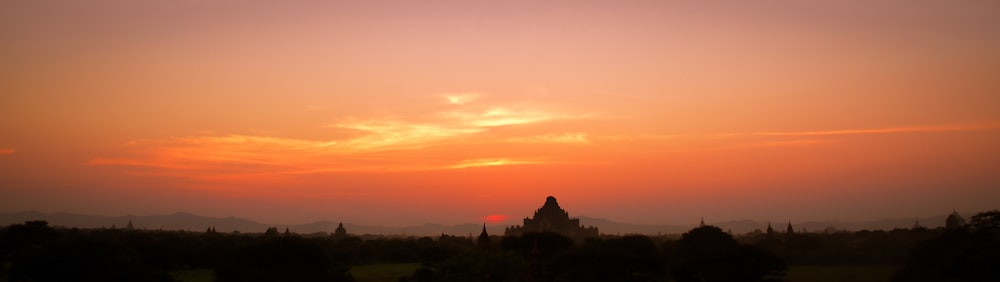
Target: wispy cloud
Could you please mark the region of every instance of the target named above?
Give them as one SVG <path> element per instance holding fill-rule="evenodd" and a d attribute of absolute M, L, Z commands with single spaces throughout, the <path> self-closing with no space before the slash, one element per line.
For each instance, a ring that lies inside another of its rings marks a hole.
<path fill-rule="evenodd" d="M 787 140 L 771 141 L 755 143 L 750 144 L 744 147 L 790 147 L 807 146 L 824 144 L 828 144 L 837 142 L 836 140 L 824 139 L 796 139 L 794 140 Z"/>
<path fill-rule="evenodd" d="M 955 124 L 947 125 L 908 126 L 865 129 L 850 129 L 834 130 L 812 131 L 771 131 L 755 132 L 754 135 L 771 136 L 817 136 L 840 135 L 876 134 L 899 133 L 922 132 L 938 132 L 961 131 L 974 131 L 1000 128 L 1000 123 L 996 122 L 989 122 L 987 123 Z"/>
<path fill-rule="evenodd" d="M 447 145 L 458 144 L 477 146 L 511 142 L 530 143 L 587 143 L 586 134 L 573 133 L 520 137 L 500 137 L 486 133 L 502 126 L 527 125 L 577 117 L 548 111 L 535 107 L 498 105 L 494 106 L 472 106 L 430 114 L 426 116 L 406 118 L 397 117 L 343 118 L 326 126 L 346 131 L 346 136 L 327 140 L 314 140 L 254 135 L 221 135 L 210 133 L 204 135 L 155 140 L 138 140 L 127 143 L 124 155 L 112 157 L 96 157 L 87 162 L 92 165 L 115 165 L 146 168 L 160 175 L 176 175 L 198 178 L 254 177 L 342 172 L 373 172 L 434 170 L 516 165 L 543 164 L 542 161 L 511 158 L 467 159 L 468 154 L 446 155 L 428 155 L 426 150 L 442 151 Z M 468 103 L 479 95 L 468 94 L 452 97 L 455 102 Z"/>
<path fill-rule="evenodd" d="M 501 107 L 492 107 L 483 109 L 465 110 L 451 111 L 439 113 L 439 117 L 445 120 L 449 120 L 461 125 L 476 127 L 491 127 L 537 123 L 558 119 L 563 119 L 572 118 L 572 116 L 564 115 L 533 109 Z"/>
<path fill-rule="evenodd" d="M 418 148 L 429 145 L 436 141 L 445 140 L 459 136 L 473 134 L 485 131 L 487 129 L 441 123 L 418 123 L 395 120 L 361 120 L 351 119 L 330 125 L 333 127 L 356 130 L 362 132 L 362 135 L 348 140 L 327 142 L 327 146 L 336 146 L 349 151 L 367 151 L 385 149 L 395 149 Z"/>
<path fill-rule="evenodd" d="M 824 145 L 841 142 L 836 138 L 851 135 L 866 135 L 904 133 L 962 132 L 973 131 L 995 130 L 1000 129 L 1000 122 L 996 121 L 931 125 L 920 125 L 874 128 L 823 130 L 784 131 L 729 132 L 709 134 L 649 134 L 602 136 L 589 136 L 587 139 L 614 142 L 653 141 L 675 141 L 675 144 L 692 150 L 773 147 L 794 147 Z"/>
<path fill-rule="evenodd" d="M 566 144 L 585 144 L 590 143 L 585 133 L 563 133 L 561 134 L 549 134 L 526 137 L 507 138 L 507 142 L 516 143 L 526 143 L 530 144 L 535 143 L 543 143 Z"/>
<path fill-rule="evenodd" d="M 447 93 L 442 95 L 448 104 L 457 105 L 464 105 L 468 103 L 472 102 L 478 99 L 482 94 L 474 92 L 470 92 L 468 93 Z"/>
<path fill-rule="evenodd" d="M 543 162 L 531 160 L 519 160 L 503 158 L 499 158 L 493 159 L 488 158 L 486 159 L 481 159 L 465 160 L 455 164 L 447 167 L 448 168 L 458 169 L 463 168 L 487 167 L 496 166 L 521 165 L 534 164 L 542 164 Z"/>
<path fill-rule="evenodd" d="M 0 148 L 0 155 L 5 155 L 12 154 L 16 152 L 16 150 L 12 149 L 4 148 Z"/>

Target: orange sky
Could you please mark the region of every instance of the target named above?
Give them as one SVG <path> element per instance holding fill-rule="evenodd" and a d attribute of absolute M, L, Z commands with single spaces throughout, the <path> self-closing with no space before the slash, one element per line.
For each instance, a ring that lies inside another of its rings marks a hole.
<path fill-rule="evenodd" d="M 95 1 L 41 0 L 0 2 L 0 198 L 0 212 L 35 210 L 114 215 L 189 212 L 212 216 L 239 216 L 267 222 L 295 223 L 322 220 L 388 225 L 479 222 L 485 219 L 514 225 L 553 194 L 570 213 L 636 223 L 685 224 L 699 220 L 860 220 L 945 214 L 955 208 L 967 214 L 1000 206 L 1000 68 L 1000 1 L 835 1 L 601 1 L 441 1 L 99 0 Z"/>

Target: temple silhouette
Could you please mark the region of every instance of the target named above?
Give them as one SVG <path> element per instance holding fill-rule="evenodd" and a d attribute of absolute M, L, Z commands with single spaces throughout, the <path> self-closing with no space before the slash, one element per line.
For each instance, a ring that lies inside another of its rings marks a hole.
<path fill-rule="evenodd" d="M 514 226 L 505 228 L 505 236 L 519 236 L 525 233 L 534 232 L 549 232 L 556 233 L 571 238 L 580 239 L 599 236 L 599 232 L 597 227 L 584 227 L 580 225 L 579 219 L 569 217 L 568 213 L 560 207 L 555 197 L 548 196 L 544 205 L 535 212 L 533 218 L 525 218 L 522 226 Z"/>
<path fill-rule="evenodd" d="M 961 228 L 966 225 L 966 220 L 957 212 L 958 211 L 953 209 L 953 211 L 946 219 L 946 228 L 949 229 L 957 229 Z"/>

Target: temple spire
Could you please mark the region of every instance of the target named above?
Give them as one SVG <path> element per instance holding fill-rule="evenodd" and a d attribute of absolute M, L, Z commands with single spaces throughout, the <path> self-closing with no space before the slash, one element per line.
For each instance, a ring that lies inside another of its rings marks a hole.
<path fill-rule="evenodd" d="M 344 227 L 342 222 L 340 222 L 334 232 L 334 237 L 337 238 L 343 238 L 347 237 L 346 229 Z"/>
<path fill-rule="evenodd" d="M 482 249 L 489 249 L 491 244 L 489 235 L 487 232 L 486 227 L 486 223 L 483 223 L 483 228 L 481 233 L 478 238 L 477 242 L 477 246 Z"/>

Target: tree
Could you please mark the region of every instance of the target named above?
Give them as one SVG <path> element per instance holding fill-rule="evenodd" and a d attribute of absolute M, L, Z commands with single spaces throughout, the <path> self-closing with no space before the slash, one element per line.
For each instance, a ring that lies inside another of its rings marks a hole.
<path fill-rule="evenodd" d="M 278 231 L 277 227 L 268 227 L 264 234 L 266 236 L 275 236 L 279 235 L 279 231 Z"/>
<path fill-rule="evenodd" d="M 754 247 L 741 245 L 729 235 L 717 227 L 711 226 L 702 226 L 683 234 L 681 239 L 676 243 L 676 258 L 671 273 L 676 280 L 681 281 L 767 281 L 783 275 L 786 268 L 784 262 L 771 253 Z"/>
<path fill-rule="evenodd" d="M 979 213 L 971 217 L 970 221 L 969 226 L 974 229 L 981 232 L 984 231 L 993 231 L 1000 230 L 1000 210 L 993 210 Z"/>
<path fill-rule="evenodd" d="M 348 268 L 332 259 L 323 249 L 321 241 L 292 236 L 259 238 L 252 243 L 237 250 L 228 256 L 226 263 L 215 269 L 219 281 L 353 281 L 348 272 Z"/>
<path fill-rule="evenodd" d="M 894 277 L 894 281 L 996 281 L 1000 276 L 1000 245 L 1000 233 L 997 228 L 1000 213 L 994 210 L 980 213 L 973 216 L 968 228 L 950 229 L 936 238 L 923 242 L 918 243 L 911 251 L 906 265 Z"/>
<path fill-rule="evenodd" d="M 589 239 L 584 244 L 573 249 L 556 264 L 558 275 L 556 280 L 575 281 L 665 281 L 665 263 L 655 244 L 649 237 L 638 235 L 631 235 L 622 237 L 603 239 Z"/>

